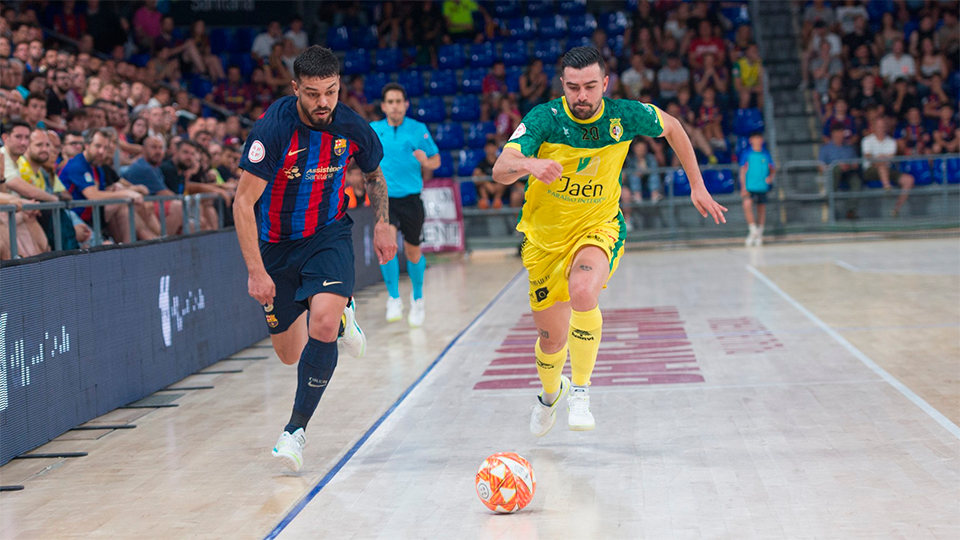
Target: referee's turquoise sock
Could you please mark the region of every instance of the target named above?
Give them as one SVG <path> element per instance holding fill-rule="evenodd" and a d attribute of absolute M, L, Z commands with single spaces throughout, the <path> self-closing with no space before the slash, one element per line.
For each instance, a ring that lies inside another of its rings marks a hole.
<path fill-rule="evenodd" d="M 425 257 L 421 254 L 419 261 L 416 263 L 411 263 L 408 259 L 407 264 L 407 270 L 411 280 L 414 301 L 422 298 L 423 294 L 423 288 L 424 276 L 426 264 Z"/>
<path fill-rule="evenodd" d="M 389 294 L 391 298 L 399 298 L 399 263 L 396 256 L 387 263 L 380 266 L 381 271 Z"/>

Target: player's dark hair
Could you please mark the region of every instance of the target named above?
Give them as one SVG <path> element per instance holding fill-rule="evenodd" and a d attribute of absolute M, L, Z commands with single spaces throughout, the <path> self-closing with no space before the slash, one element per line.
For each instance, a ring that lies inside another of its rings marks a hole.
<path fill-rule="evenodd" d="M 402 93 L 404 101 L 408 101 L 407 93 L 403 85 L 396 83 L 392 82 L 385 85 L 382 90 L 381 95 L 381 99 L 385 99 L 386 95 L 389 91 L 399 91 Z"/>
<path fill-rule="evenodd" d="M 599 65 L 602 73 L 606 73 L 606 70 L 602 55 L 597 49 L 591 46 L 582 46 L 573 48 L 563 55 L 562 60 L 562 70 L 568 67 L 576 69 L 583 69 L 594 64 Z"/>
<path fill-rule="evenodd" d="M 841 132 L 845 130 L 844 126 L 840 124 L 833 124 L 830 129 L 831 134 L 838 131 L 842 131 Z"/>
<path fill-rule="evenodd" d="M 296 59 L 294 63 L 294 79 L 299 82 L 304 77 L 308 77 L 327 78 L 339 75 L 339 62 L 337 58 L 330 49 L 317 45 L 313 45 L 302 52 Z"/>

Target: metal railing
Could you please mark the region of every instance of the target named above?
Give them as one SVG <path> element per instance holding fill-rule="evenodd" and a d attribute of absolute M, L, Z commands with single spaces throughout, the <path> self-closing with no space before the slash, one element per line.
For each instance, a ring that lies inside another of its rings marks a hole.
<path fill-rule="evenodd" d="M 833 180 L 833 169 L 841 165 L 853 164 L 866 171 L 865 160 L 826 164 L 813 160 L 788 161 L 776 168 L 776 177 L 768 199 L 767 222 L 775 234 L 785 234 L 791 230 L 832 230 L 838 227 L 836 210 L 838 202 L 850 199 L 877 200 L 897 198 L 903 191 L 898 188 L 884 190 L 868 187 L 865 180 L 860 191 L 837 190 Z M 623 173 L 624 185 L 631 174 L 660 175 L 663 199 L 656 202 L 648 199 L 621 204 L 654 218 L 655 229 L 641 229 L 634 235 L 675 239 L 685 233 L 700 234 L 733 234 L 733 228 L 726 233 L 695 226 L 702 221 L 683 217 L 699 218 L 685 193 L 677 194 L 673 180 L 680 168 L 672 167 L 658 167 L 640 171 L 624 168 Z M 960 159 L 960 153 L 922 156 L 903 156 L 870 159 L 871 164 L 886 162 L 896 163 L 926 161 L 941 169 L 930 185 L 917 185 L 910 190 L 911 201 L 922 198 L 940 198 L 940 207 L 935 207 L 934 226 L 960 224 L 960 212 L 951 211 L 960 199 L 960 172 L 949 170 L 948 160 Z M 505 234 L 512 235 L 512 227 L 484 224 L 516 218 L 520 208 L 482 209 L 468 207 L 463 210 L 468 241 L 485 244 L 477 235 L 483 228 L 497 230 L 508 245 Z M 700 171 L 731 171 L 734 183 L 732 192 L 713 193 L 715 200 L 728 208 L 728 222 L 737 222 L 742 213 L 738 211 L 741 202 L 738 164 L 702 165 Z M 492 179 L 488 177 L 458 177 L 460 183 Z M 806 216 L 800 211 L 801 207 L 811 209 Z M 910 218 L 897 222 L 906 225 Z M 931 165 L 930 174 L 936 174 Z M 882 224 L 885 218 L 875 223 Z"/>
<path fill-rule="evenodd" d="M 224 228 L 225 205 L 221 195 L 213 193 L 203 193 L 191 195 L 159 196 L 143 196 L 144 202 L 157 202 L 161 232 L 160 237 L 168 237 L 165 202 L 180 201 L 183 206 L 183 235 L 200 232 L 202 200 L 213 200 L 218 216 L 217 229 Z M 54 251 L 62 250 L 63 242 L 61 231 L 62 216 L 59 210 L 71 210 L 77 208 L 100 208 L 112 205 L 126 205 L 128 212 L 128 230 L 131 243 L 136 242 L 136 204 L 133 200 L 125 198 L 31 203 L 22 205 L 22 210 L 58 210 L 51 212 Z M 8 214 L 8 231 L 10 242 L 11 258 L 18 258 L 16 213 L 18 208 L 13 205 L 0 205 L 0 213 Z M 101 212 L 93 211 L 91 226 L 92 232 L 90 247 L 103 245 L 103 226 Z"/>

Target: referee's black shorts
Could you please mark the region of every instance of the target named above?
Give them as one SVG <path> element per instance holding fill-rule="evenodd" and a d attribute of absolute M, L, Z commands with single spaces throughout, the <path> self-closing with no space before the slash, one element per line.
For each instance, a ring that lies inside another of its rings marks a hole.
<path fill-rule="evenodd" d="M 389 198 L 389 222 L 399 229 L 403 236 L 404 241 L 418 247 L 421 243 L 422 232 L 425 216 L 424 209 L 420 193 L 398 198 Z"/>

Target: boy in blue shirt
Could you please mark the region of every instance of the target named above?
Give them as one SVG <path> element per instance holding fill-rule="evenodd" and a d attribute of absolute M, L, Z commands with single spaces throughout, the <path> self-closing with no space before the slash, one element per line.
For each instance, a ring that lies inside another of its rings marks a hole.
<path fill-rule="evenodd" d="M 765 209 L 768 192 L 771 188 L 775 173 L 774 162 L 769 152 L 764 146 L 764 138 L 761 132 L 753 132 L 749 138 L 750 147 L 745 149 L 741 154 L 739 160 L 739 175 L 743 205 L 746 220 L 749 226 L 749 233 L 745 241 L 746 247 L 762 245 L 762 239 L 765 220 Z M 753 210 L 753 205 L 756 205 L 756 219 Z"/>

